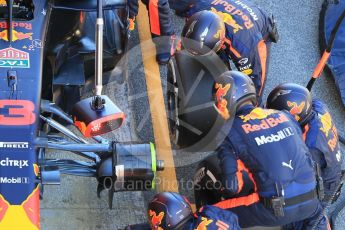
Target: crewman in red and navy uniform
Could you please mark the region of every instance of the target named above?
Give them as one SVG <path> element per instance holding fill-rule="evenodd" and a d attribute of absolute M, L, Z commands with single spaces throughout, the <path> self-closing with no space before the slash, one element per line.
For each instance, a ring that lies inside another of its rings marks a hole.
<path fill-rule="evenodd" d="M 280 226 L 296 222 L 303 222 L 302 229 L 328 229 L 328 222 L 323 213 L 321 204 L 317 197 L 316 184 L 313 162 L 309 150 L 303 141 L 301 129 L 295 119 L 289 113 L 257 107 L 255 87 L 251 79 L 243 73 L 236 71 L 227 71 L 217 79 L 216 88 L 222 88 L 218 85 L 233 84 L 236 113 L 233 124 L 226 138 L 216 151 L 220 162 L 223 190 L 227 197 L 236 196 L 243 186 L 242 172 L 246 171 L 254 184 L 254 193 L 245 196 L 221 201 L 213 205 L 231 211 L 238 216 L 240 226 L 244 228 L 255 226 Z M 222 107 L 217 104 L 223 103 L 224 97 L 216 101 L 216 107 Z"/>
<path fill-rule="evenodd" d="M 299 123 L 304 133 L 305 142 L 309 149 L 316 164 L 316 172 L 319 183 L 319 197 L 323 202 L 324 205 L 334 193 L 336 188 L 338 186 L 341 176 L 341 168 L 342 156 L 339 144 L 337 129 L 326 105 L 320 100 L 314 99 L 313 101 L 311 94 L 305 87 L 292 83 L 286 83 L 278 86 L 269 94 L 266 105 L 269 108 L 289 111 Z"/>
<path fill-rule="evenodd" d="M 255 85 L 257 91 L 259 104 L 260 103 L 266 80 L 269 57 L 269 52 L 272 42 L 277 42 L 278 36 L 277 29 L 273 19 L 266 14 L 263 10 L 251 2 L 244 0 L 201 0 L 195 1 L 191 0 L 189 4 L 185 4 L 187 8 L 185 13 L 189 18 L 184 27 L 182 34 L 182 48 L 184 48 L 194 55 L 205 55 L 211 50 L 217 53 L 226 63 L 230 67 L 230 60 L 234 63 L 237 69 L 242 72 L 251 77 Z"/>
<path fill-rule="evenodd" d="M 170 9 L 168 0 L 141 0 L 146 6 L 148 10 L 150 25 L 151 34 L 154 42 L 156 44 L 157 52 L 156 59 L 159 64 L 167 64 L 173 52 L 174 31 L 173 28 L 170 15 Z M 134 28 L 136 16 L 137 16 L 139 7 L 138 2 L 140 0 L 128 0 L 129 11 L 130 29 L 133 30 Z"/>
<path fill-rule="evenodd" d="M 200 230 L 240 230 L 237 217 L 236 215 L 229 211 L 212 206 L 205 206 L 195 213 L 194 214 L 189 202 L 185 197 L 177 193 L 169 192 L 164 192 L 155 195 L 148 205 L 148 215 L 149 223 L 146 223 L 128 226 L 126 230 Z"/>

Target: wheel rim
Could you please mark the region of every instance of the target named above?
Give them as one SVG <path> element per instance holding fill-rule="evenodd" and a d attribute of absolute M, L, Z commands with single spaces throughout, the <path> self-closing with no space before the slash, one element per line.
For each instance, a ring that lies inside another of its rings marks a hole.
<path fill-rule="evenodd" d="M 178 114 L 178 89 L 176 81 L 176 74 L 174 66 L 174 63 L 170 59 L 169 65 L 167 81 L 168 84 L 167 89 L 167 96 L 168 112 L 168 116 L 171 140 L 176 146 L 178 142 L 179 131 L 178 130 L 179 121 Z"/>
<path fill-rule="evenodd" d="M 178 110 L 176 100 L 177 102 L 177 94 L 176 94 L 172 92 L 168 92 L 168 109 L 169 121 L 169 125 L 171 134 L 171 138 L 175 144 L 176 142 L 177 144 L 178 132 Z M 175 86 L 174 88 L 176 89 Z"/>

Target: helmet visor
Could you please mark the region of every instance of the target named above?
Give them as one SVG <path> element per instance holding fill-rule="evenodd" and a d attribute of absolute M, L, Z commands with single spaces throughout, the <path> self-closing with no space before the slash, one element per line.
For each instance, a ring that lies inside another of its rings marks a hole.
<path fill-rule="evenodd" d="M 183 38 L 181 39 L 182 43 L 182 47 L 187 50 L 187 51 L 193 55 L 206 56 L 211 54 L 215 52 L 216 53 L 220 50 L 223 44 L 223 40 L 219 40 L 213 47 L 209 47 L 203 42 L 199 42 L 191 39 L 185 38 Z"/>

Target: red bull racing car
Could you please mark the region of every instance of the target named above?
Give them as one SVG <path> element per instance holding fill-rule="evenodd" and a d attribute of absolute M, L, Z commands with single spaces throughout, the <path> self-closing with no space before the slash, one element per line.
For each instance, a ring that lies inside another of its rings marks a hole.
<path fill-rule="evenodd" d="M 109 205 L 111 208 L 114 191 L 152 189 L 156 171 L 163 169 L 163 162 L 156 159 L 155 147 L 152 143 L 142 144 L 120 143 L 104 139 L 99 135 L 115 130 L 123 124 L 125 115 L 106 95 L 102 95 L 103 72 L 116 68 L 123 75 L 126 69 L 125 54 L 128 36 L 127 8 L 125 0 L 98 1 L 82 0 L 75 1 L 61 0 L 0 0 L 0 171 L 0 229 L 40 229 L 40 199 L 43 195 L 44 185 L 60 184 L 60 174 L 97 178 L 98 183 L 97 188 L 98 195 L 105 189 L 109 194 Z M 46 158 L 47 149 L 71 152 L 84 158 L 86 160 L 58 159 Z M 94 96 L 80 100 L 81 89 L 87 87 L 88 81 L 95 84 Z M 66 128 L 66 125 L 78 127 L 79 132 L 73 132 Z M 104 34 L 103 25 L 107 26 Z"/>

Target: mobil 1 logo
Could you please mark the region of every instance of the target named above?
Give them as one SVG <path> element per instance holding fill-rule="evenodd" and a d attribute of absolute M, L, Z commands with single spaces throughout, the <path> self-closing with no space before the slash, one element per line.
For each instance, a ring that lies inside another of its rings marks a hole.
<path fill-rule="evenodd" d="M 29 184 L 30 182 L 28 177 L 0 177 L 0 184 Z"/>
<path fill-rule="evenodd" d="M 258 146 L 265 145 L 263 144 L 278 142 L 289 137 L 294 135 L 293 129 L 290 127 L 277 131 L 276 133 L 272 133 L 272 134 L 267 136 L 263 135 L 259 137 L 256 137 L 255 140 Z"/>

